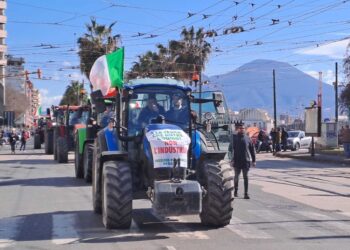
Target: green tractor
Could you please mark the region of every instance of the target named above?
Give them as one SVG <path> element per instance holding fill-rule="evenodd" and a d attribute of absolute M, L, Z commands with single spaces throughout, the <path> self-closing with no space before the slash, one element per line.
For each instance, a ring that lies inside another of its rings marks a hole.
<path fill-rule="evenodd" d="M 152 202 L 154 211 L 163 215 L 174 215 L 199 214 L 202 224 L 214 227 L 221 227 L 229 224 L 232 216 L 233 206 L 233 171 L 226 156 L 231 133 L 231 125 L 224 97 L 221 92 L 212 92 L 196 97 L 192 90 L 182 82 L 171 79 L 137 79 L 129 82 L 116 94 L 114 127 L 110 125 L 98 132 L 94 142 L 94 151 L 92 173 L 93 208 L 96 213 L 102 213 L 103 222 L 106 228 L 130 228 L 132 217 L 132 200 L 138 197 L 148 197 Z M 96 106 L 102 106 L 105 104 L 95 97 Z"/>
<path fill-rule="evenodd" d="M 89 108 L 85 106 L 58 106 L 54 111 L 54 117 L 56 117 L 56 123 L 53 124 L 53 150 L 54 160 L 57 160 L 58 163 L 68 163 L 68 152 L 75 150 L 75 143 L 74 136 L 77 129 L 84 126 L 88 117 Z"/>
<path fill-rule="evenodd" d="M 92 161 L 94 146 L 94 140 L 99 130 L 107 125 L 106 119 L 108 119 L 109 113 L 110 108 L 108 108 L 113 103 L 111 99 L 104 98 L 104 101 L 107 107 L 107 109 L 96 110 L 95 106 L 90 103 L 88 110 L 89 110 L 88 115 L 85 126 L 81 127 L 76 130 L 75 137 L 75 174 L 76 178 L 84 178 L 87 182 L 91 182 L 92 174 Z M 94 91 L 91 95 L 95 95 Z"/>

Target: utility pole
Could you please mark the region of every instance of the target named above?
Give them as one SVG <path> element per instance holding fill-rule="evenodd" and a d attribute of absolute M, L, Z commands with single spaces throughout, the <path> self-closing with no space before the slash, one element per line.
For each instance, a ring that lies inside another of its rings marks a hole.
<path fill-rule="evenodd" d="M 338 121 L 338 64 L 336 61 L 335 66 L 335 81 L 334 85 L 335 91 L 335 122 L 337 125 Z"/>
<path fill-rule="evenodd" d="M 277 119 L 276 104 L 276 90 L 275 75 L 275 69 L 273 69 L 273 99 L 274 115 L 274 127 L 275 131 L 277 127 Z"/>

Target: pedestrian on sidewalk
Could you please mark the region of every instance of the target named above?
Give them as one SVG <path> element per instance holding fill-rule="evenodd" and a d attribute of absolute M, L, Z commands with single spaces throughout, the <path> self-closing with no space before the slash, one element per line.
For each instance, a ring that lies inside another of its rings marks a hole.
<path fill-rule="evenodd" d="M 272 128 L 270 132 L 270 135 L 272 143 L 272 150 L 273 156 L 276 152 L 276 132 L 274 128 Z"/>
<path fill-rule="evenodd" d="M 276 146 L 275 151 L 276 153 L 280 151 L 281 151 L 281 132 L 280 128 L 277 128 L 276 135 Z"/>
<path fill-rule="evenodd" d="M 245 134 L 245 130 L 243 122 L 237 122 L 235 125 L 236 129 L 236 133 L 233 134 L 229 147 L 228 151 L 228 155 L 231 160 L 231 165 L 234 169 L 235 173 L 234 180 L 234 196 L 238 198 L 238 185 L 240 173 L 243 172 L 244 184 L 244 199 L 250 199 L 248 192 L 248 172 L 251 166 L 255 167 L 256 163 L 256 159 L 255 148 L 250 138 Z"/>
<path fill-rule="evenodd" d="M 21 150 L 25 151 L 26 143 L 27 139 L 28 141 L 29 135 L 28 131 L 23 130 L 21 134 L 21 141 L 20 152 Z"/>
<path fill-rule="evenodd" d="M 13 128 L 12 131 L 9 136 L 9 140 L 11 148 L 11 153 L 14 154 L 15 154 L 16 145 L 16 141 L 17 142 L 19 138 L 17 134 L 16 135 L 16 130 L 17 129 Z"/>
<path fill-rule="evenodd" d="M 342 131 L 341 136 L 343 144 L 345 157 L 348 158 L 350 158 L 350 130 L 349 125 L 346 125 L 344 129 Z"/>
<path fill-rule="evenodd" d="M 281 133 L 281 138 L 283 149 L 284 153 L 285 152 L 287 148 L 287 144 L 288 134 L 283 127 Z"/>

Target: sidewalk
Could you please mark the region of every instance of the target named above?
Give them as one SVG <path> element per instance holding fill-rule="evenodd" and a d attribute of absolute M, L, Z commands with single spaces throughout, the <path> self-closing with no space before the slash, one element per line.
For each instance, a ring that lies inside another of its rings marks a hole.
<path fill-rule="evenodd" d="M 275 157 L 287 158 L 291 158 L 303 160 L 322 162 L 332 163 L 336 163 L 341 164 L 345 166 L 349 166 L 350 168 L 350 159 L 345 158 L 345 157 L 342 153 L 323 150 L 324 151 L 315 151 L 315 156 L 311 156 L 311 153 L 307 150 L 301 150 L 297 151 L 294 151 L 278 152 Z"/>

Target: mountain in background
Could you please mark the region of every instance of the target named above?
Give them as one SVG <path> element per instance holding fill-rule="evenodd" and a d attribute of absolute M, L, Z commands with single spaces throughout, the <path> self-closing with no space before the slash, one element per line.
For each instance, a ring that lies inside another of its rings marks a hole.
<path fill-rule="evenodd" d="M 309 106 L 312 100 L 317 100 L 319 81 L 287 63 L 269 60 L 254 60 L 229 73 L 209 77 L 210 83 L 207 88 L 214 89 L 221 89 L 224 93 L 230 109 L 238 111 L 243 108 L 261 108 L 267 110 L 272 116 L 273 112 L 273 69 L 275 69 L 276 78 L 276 88 L 277 114 L 303 115 L 304 108 Z M 323 82 L 323 118 L 329 118 L 334 117 L 334 87 Z"/>

